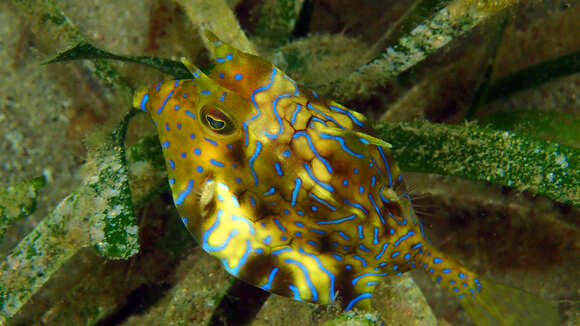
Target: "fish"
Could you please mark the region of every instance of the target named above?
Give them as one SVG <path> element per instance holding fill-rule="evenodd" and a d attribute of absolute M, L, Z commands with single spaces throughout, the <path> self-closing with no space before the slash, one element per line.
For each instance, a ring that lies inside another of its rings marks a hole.
<path fill-rule="evenodd" d="M 414 269 L 423 269 L 433 281 L 452 293 L 464 307 L 477 325 L 558 325 L 558 314 L 550 304 L 531 294 L 481 277 L 430 244 L 405 188 L 402 172 L 390 152 L 391 145 L 378 137 L 365 116 L 300 85 L 274 65 L 258 56 L 242 52 L 222 41 L 208 31 L 204 31 L 215 65 L 208 75 L 187 60 L 182 60 L 192 74 L 190 79 L 164 81 L 139 90 L 134 94 L 133 106 L 150 114 L 156 127 L 162 148 L 174 203 L 185 226 L 205 251 L 219 260 L 231 275 L 266 291 L 297 300 L 320 304 L 339 303 L 344 310 L 370 310 L 375 287 L 386 277 L 397 276 Z"/>

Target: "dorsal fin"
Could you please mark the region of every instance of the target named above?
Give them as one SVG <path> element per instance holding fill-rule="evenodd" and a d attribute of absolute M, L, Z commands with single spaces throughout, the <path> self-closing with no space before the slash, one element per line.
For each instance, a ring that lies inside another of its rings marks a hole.
<path fill-rule="evenodd" d="M 208 39 L 208 49 L 213 58 L 215 65 L 210 75 L 215 82 L 248 99 L 249 99 L 256 88 L 268 84 L 272 77 L 274 69 L 278 70 L 278 75 L 285 75 L 280 71 L 269 62 L 257 56 L 243 52 L 222 41 L 215 35 L 207 30 L 202 30 L 203 35 Z"/>

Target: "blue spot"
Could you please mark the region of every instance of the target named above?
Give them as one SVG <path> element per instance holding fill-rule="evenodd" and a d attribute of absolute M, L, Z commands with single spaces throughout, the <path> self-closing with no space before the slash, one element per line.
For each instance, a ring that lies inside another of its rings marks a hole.
<path fill-rule="evenodd" d="M 162 147 L 165 148 L 169 148 L 170 144 L 170 142 L 168 141 L 166 141 L 162 143 Z"/>
<path fill-rule="evenodd" d="M 228 265 L 226 260 L 224 258 L 222 261 L 223 265 L 224 265 L 226 270 L 231 274 L 235 276 L 237 276 L 238 273 L 240 268 L 245 264 L 248 258 L 251 251 L 250 240 L 246 240 L 246 249 L 243 255 L 238 262 L 238 264 L 234 267 L 233 268 Z"/>
<path fill-rule="evenodd" d="M 344 138 L 343 138 L 339 136 L 335 136 L 327 134 L 321 133 L 320 136 L 323 139 L 333 139 L 339 142 L 343 150 L 349 154 L 358 158 L 363 158 L 364 156 L 363 154 L 357 153 L 354 152 L 347 147 Z M 354 173 L 356 174 L 358 173 L 358 169 L 354 169 Z"/>
<path fill-rule="evenodd" d="M 353 258 L 358 260 L 361 261 L 362 267 L 366 267 L 367 265 L 366 261 L 361 257 L 357 255 L 356 255 L 354 256 L 353 257 Z"/>
<path fill-rule="evenodd" d="M 279 162 L 275 162 L 274 166 L 278 175 L 281 176 L 283 176 L 283 172 L 281 168 L 281 166 Z"/>
<path fill-rule="evenodd" d="M 168 162 L 171 168 L 171 169 L 175 169 L 175 164 L 173 160 L 169 160 Z"/>
<path fill-rule="evenodd" d="M 368 216 L 368 212 L 361 204 L 357 203 L 350 202 L 350 201 L 345 199 L 344 202 L 349 205 L 359 209 L 367 216 Z"/>
<path fill-rule="evenodd" d="M 389 274 L 387 273 L 372 273 L 368 272 L 370 273 L 365 273 L 357 277 L 352 281 L 352 285 L 355 286 L 356 284 L 361 278 L 371 276 L 386 276 Z"/>
<path fill-rule="evenodd" d="M 345 265 L 345 268 L 348 270 L 352 269 L 352 266 L 350 264 L 346 264 L 348 265 Z"/>
<path fill-rule="evenodd" d="M 234 77 L 234 79 L 238 81 L 242 80 L 243 76 L 244 75 L 237 73 L 239 74 L 235 74 Z"/>
<path fill-rule="evenodd" d="M 204 140 L 205 140 L 210 143 L 214 146 L 217 146 L 218 145 L 217 142 L 216 142 L 213 140 L 209 138 L 205 137 L 204 136 Z"/>
<path fill-rule="evenodd" d="M 285 236 L 281 236 L 281 241 L 286 241 L 287 239 L 287 237 Z"/>
<path fill-rule="evenodd" d="M 434 264 L 438 264 L 442 262 L 443 260 L 440 258 L 434 258 L 433 261 Z"/>
<path fill-rule="evenodd" d="M 287 150 L 282 153 L 283 157 L 287 158 L 288 157 L 292 154 L 291 153 L 289 150 Z"/>
<path fill-rule="evenodd" d="M 197 166 L 197 168 L 196 168 L 199 173 L 202 173 L 204 169 L 203 168 L 202 166 Z"/>
<path fill-rule="evenodd" d="M 232 54 L 229 54 L 225 56 L 226 60 L 231 61 L 233 58 Z"/>
<path fill-rule="evenodd" d="M 156 113 L 161 114 L 166 104 L 173 94 L 173 89 L 167 96 L 164 100 L 162 104 Z"/>
<path fill-rule="evenodd" d="M 366 139 L 362 138 L 358 139 L 360 140 L 360 142 L 367 145 L 371 143 Z"/>
<path fill-rule="evenodd" d="M 183 152 L 180 154 L 182 158 L 186 158 L 187 154 L 184 152 Z"/>
<path fill-rule="evenodd" d="M 455 288 L 454 286 L 453 291 L 457 293 L 459 292 L 459 289 L 456 287 Z"/>
<path fill-rule="evenodd" d="M 179 105 L 176 104 L 174 107 L 174 110 L 177 111 L 180 109 Z"/>
<path fill-rule="evenodd" d="M 309 196 L 314 199 L 318 202 L 324 205 L 331 210 L 334 211 L 336 210 L 336 208 L 324 200 L 318 197 L 314 194 L 313 193 L 309 193 Z"/>
<path fill-rule="evenodd" d="M 343 257 L 337 254 L 332 253 L 331 256 L 337 260 L 340 261 L 342 261 Z"/>
<path fill-rule="evenodd" d="M 177 128 L 180 130 L 182 127 L 181 123 L 177 123 Z"/>
<path fill-rule="evenodd" d="M 169 182 L 171 185 L 175 184 L 175 179 L 174 178 L 170 178 L 169 181 Z"/>
<path fill-rule="evenodd" d="M 313 206 L 311 207 L 312 211 L 317 211 L 318 210 L 317 206 Z"/>
<path fill-rule="evenodd" d="M 180 193 L 175 201 L 176 206 L 177 205 L 181 205 L 189 194 L 190 194 L 193 188 L 194 184 L 194 180 L 189 179 L 187 187 L 183 192 Z"/>
<path fill-rule="evenodd" d="M 414 233 L 413 231 L 409 231 L 406 235 L 401 236 L 394 244 L 395 248 L 396 247 L 403 241 L 407 239 L 413 235 L 414 235 Z"/>
<path fill-rule="evenodd" d="M 466 275 L 462 273 L 459 273 L 458 275 L 460 279 L 462 279 L 466 277 Z"/>
<path fill-rule="evenodd" d="M 271 236 L 269 235 L 264 239 L 264 243 L 267 245 L 269 245 L 271 242 Z"/>
<path fill-rule="evenodd" d="M 340 231 L 338 233 L 344 240 L 349 241 L 350 239 L 344 232 Z"/>
<path fill-rule="evenodd" d="M 373 234 L 373 245 L 377 245 L 378 243 L 378 233 L 379 229 L 376 227 L 374 227 Z"/>
<path fill-rule="evenodd" d="M 145 112 L 147 112 L 147 110 L 146 105 L 149 99 L 149 94 L 144 94 L 144 95 L 140 103 L 140 109 Z"/>
<path fill-rule="evenodd" d="M 343 186 L 347 186 L 348 184 L 348 180 L 344 179 L 346 180 L 343 180 Z"/>
<path fill-rule="evenodd" d="M 316 224 L 320 225 L 331 224 L 342 223 L 342 222 L 351 220 L 357 217 L 356 216 L 354 213 L 353 215 L 352 215 L 342 218 L 334 220 L 321 221 L 317 221 Z"/>
<path fill-rule="evenodd" d="M 195 148 L 194 151 L 195 155 L 199 156 L 201 154 L 201 150 L 199 148 Z"/>
<path fill-rule="evenodd" d="M 347 129 L 339 123 L 335 119 L 328 115 L 322 112 L 311 104 L 309 103 L 308 102 L 307 107 L 312 110 L 313 110 L 322 116 L 326 119 L 331 121 L 336 124 L 339 128 L 345 130 L 343 129 Z"/>
<path fill-rule="evenodd" d="M 219 74 L 220 79 L 221 78 L 224 78 L 225 76 L 225 75 L 223 72 Z"/>
<path fill-rule="evenodd" d="M 387 170 L 387 174 L 389 178 L 389 181 L 388 186 L 391 187 L 392 185 L 392 178 L 389 165 L 388 164 L 386 157 L 383 150 L 381 146 L 377 146 L 377 150 L 378 149 L 381 156 L 384 164 Z"/>
<path fill-rule="evenodd" d="M 244 217 L 236 216 L 232 215 L 231 218 L 234 221 L 241 221 L 245 223 L 248 226 L 249 232 L 251 235 L 255 235 L 255 230 L 253 224 L 245 218 Z"/>
<path fill-rule="evenodd" d="M 323 235 L 327 233 L 326 232 L 318 229 L 311 229 L 308 231 L 312 231 L 311 232 Z"/>
<path fill-rule="evenodd" d="M 256 119 L 261 115 L 261 112 L 257 103 L 255 99 L 255 96 L 260 92 L 268 90 L 271 86 L 274 80 L 274 78 L 277 72 L 277 68 L 273 68 L 271 78 L 269 84 L 263 87 L 256 89 L 252 92 L 251 99 L 252 102 L 256 110 L 257 110 L 257 114 L 253 116 L 250 120 L 244 122 L 242 125 L 244 131 L 245 137 L 245 142 L 246 148 L 249 144 L 248 131 L 248 123 L 255 120 Z"/>
<path fill-rule="evenodd" d="M 193 133 L 191 133 L 190 136 L 191 139 L 195 139 L 196 137 L 197 136 Z"/>
<path fill-rule="evenodd" d="M 278 255 L 285 252 L 292 251 L 292 249 L 290 248 L 284 248 L 280 249 L 273 251 L 272 252 L 273 255 Z"/>
<path fill-rule="evenodd" d="M 271 187 L 268 191 L 264 193 L 264 196 L 268 196 L 274 194 L 276 190 L 274 187 Z"/>
<path fill-rule="evenodd" d="M 356 118 L 352 113 L 348 111 L 332 105 L 329 105 L 329 108 L 334 111 L 344 114 L 345 114 L 356 124 L 361 127 L 364 125 L 361 121 Z"/>
<path fill-rule="evenodd" d="M 393 265 L 392 269 L 395 271 L 397 271 L 398 267 L 398 265 L 396 264 L 394 265 Z"/>
<path fill-rule="evenodd" d="M 262 147 L 262 143 L 258 141 L 256 143 L 256 148 L 254 154 L 250 157 L 249 162 L 250 168 L 255 182 L 255 186 L 258 186 L 258 177 L 255 171 L 253 166 L 256 159 L 260 153 Z"/>
<path fill-rule="evenodd" d="M 317 93 L 314 91 L 312 91 L 312 94 L 314 98 L 318 98 L 319 97 Z"/>
<path fill-rule="evenodd" d="M 389 244 L 388 243 L 384 243 L 381 251 L 375 258 L 376 260 L 380 259 L 385 252 L 385 251 L 387 248 Z"/>
<path fill-rule="evenodd" d="M 411 249 L 419 249 L 422 245 L 421 241 L 420 243 L 419 241 L 418 243 L 412 246 Z"/>
<path fill-rule="evenodd" d="M 166 123 L 165 126 L 166 131 L 170 131 L 170 128 L 168 123 Z"/>
<path fill-rule="evenodd" d="M 452 285 L 454 285 L 456 282 L 453 280 L 452 279 L 449 283 Z"/>
<path fill-rule="evenodd" d="M 361 185 L 360 187 L 359 185 L 359 193 L 362 193 L 360 194 L 364 193 L 365 188 L 363 188 L 365 187 Z"/>
<path fill-rule="evenodd" d="M 283 209 L 285 210 L 283 211 L 285 215 L 287 215 L 291 212 L 287 209 Z"/>
<path fill-rule="evenodd" d="M 434 273 L 434 269 L 432 268 L 430 268 L 429 271 L 430 273 Z"/>
<path fill-rule="evenodd" d="M 256 202 L 254 198 L 251 196 L 249 198 L 252 206 L 256 206 Z"/>
<path fill-rule="evenodd" d="M 296 178 L 295 185 L 294 189 L 292 193 L 291 206 L 294 207 L 295 207 L 297 198 L 300 188 L 302 181 L 300 178 Z"/>
<path fill-rule="evenodd" d="M 235 179 L 236 183 L 241 183 L 242 180 L 240 179 L 242 178 L 236 177 Z"/>
<path fill-rule="evenodd" d="M 299 231 L 294 234 L 298 237 L 301 237 L 302 233 Z"/>
<path fill-rule="evenodd" d="M 299 113 L 301 109 L 302 108 L 300 104 L 298 104 L 297 103 L 296 108 L 293 114 L 290 122 L 292 123 L 290 124 L 295 124 L 297 116 Z"/>
<path fill-rule="evenodd" d="M 200 93 L 203 95 L 207 95 L 211 94 L 211 91 L 207 90 L 202 90 Z"/>
<path fill-rule="evenodd" d="M 363 230 L 363 226 L 359 224 L 357 227 L 359 236 L 359 239 L 363 239 L 364 237 Z"/>
<path fill-rule="evenodd" d="M 411 255 L 408 253 L 404 255 L 404 259 L 408 260 L 409 258 L 410 260 Z"/>
<path fill-rule="evenodd" d="M 466 296 L 464 295 L 466 294 L 461 294 L 457 296 L 459 297 L 457 298 L 461 299 Z"/>
<path fill-rule="evenodd" d="M 301 136 L 305 137 L 309 146 L 311 150 L 315 155 L 325 166 L 328 172 L 328 173 L 332 174 L 333 170 L 329 162 L 320 155 L 314 145 L 310 137 L 307 133 L 303 131 L 299 131 L 294 134 L 293 138 L 295 139 Z"/>
<path fill-rule="evenodd" d="M 302 211 L 298 210 L 297 213 L 299 216 L 303 216 L 306 214 Z"/>
<path fill-rule="evenodd" d="M 395 252 L 393 252 L 391 256 L 391 258 L 395 258 L 396 257 L 401 253 L 397 251 Z"/>
<path fill-rule="evenodd" d="M 359 248 L 364 251 L 368 253 L 369 251 L 370 253 L 370 249 L 363 245 L 364 244 L 359 244 Z"/>
<path fill-rule="evenodd" d="M 286 228 L 282 226 L 281 222 L 277 219 L 274 219 L 274 221 L 275 223 L 282 232 L 287 232 Z"/>
<path fill-rule="evenodd" d="M 439 275 L 436 280 L 436 283 L 439 284 L 440 284 L 440 283 L 442 279 L 441 275 L 440 277 Z"/>
<path fill-rule="evenodd" d="M 293 292 L 293 299 L 297 301 L 300 301 L 301 299 L 299 291 L 297 287 L 293 285 L 289 285 L 289 289 Z"/>
<path fill-rule="evenodd" d="M 356 168 L 353 170 L 354 174 L 358 174 L 359 172 L 358 168 Z"/>
<path fill-rule="evenodd" d="M 225 166 L 224 163 L 221 162 L 213 159 L 210 159 L 210 163 L 215 166 L 219 167 L 223 167 Z"/>
<path fill-rule="evenodd" d="M 185 114 L 195 120 L 196 118 L 195 114 L 188 110 L 187 111 L 186 109 Z"/>
<path fill-rule="evenodd" d="M 317 247 L 318 245 L 318 243 L 312 240 L 308 240 L 307 243 L 313 246 Z"/>
<path fill-rule="evenodd" d="M 451 273 L 451 269 L 447 268 L 446 268 L 441 271 L 445 274 Z"/>
<path fill-rule="evenodd" d="M 261 254 L 265 251 L 261 248 L 258 248 L 254 250 L 257 254 Z"/>
<path fill-rule="evenodd" d="M 287 263 L 293 264 L 299 267 L 302 271 L 304 275 L 304 278 L 312 294 L 312 301 L 314 302 L 318 301 L 318 293 L 315 286 L 314 285 L 311 281 L 309 272 L 307 268 L 301 263 L 295 260 L 289 259 L 285 259 L 284 262 Z"/>

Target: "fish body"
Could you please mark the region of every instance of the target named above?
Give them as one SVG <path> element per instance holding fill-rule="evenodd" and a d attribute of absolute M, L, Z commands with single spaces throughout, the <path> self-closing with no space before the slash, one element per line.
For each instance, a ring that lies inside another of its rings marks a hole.
<path fill-rule="evenodd" d="M 206 252 L 220 259 L 230 274 L 262 289 L 290 298 L 321 304 L 338 301 L 344 309 L 369 309 L 373 291 L 383 277 L 398 275 L 415 268 L 424 269 L 434 281 L 451 291 L 476 316 L 478 307 L 490 305 L 487 293 L 496 294 L 495 284 L 482 279 L 433 247 L 425 239 L 422 227 L 413 210 L 409 196 L 405 193 L 401 172 L 389 152 L 390 144 L 378 139 L 364 116 L 299 85 L 283 72 L 263 59 L 237 50 L 208 33 L 216 63 L 209 77 L 189 63 L 193 79 L 168 81 L 137 91 L 133 106 L 149 113 L 155 122 L 165 157 L 173 199 L 184 223 Z M 486 291 L 487 284 L 495 290 Z"/>

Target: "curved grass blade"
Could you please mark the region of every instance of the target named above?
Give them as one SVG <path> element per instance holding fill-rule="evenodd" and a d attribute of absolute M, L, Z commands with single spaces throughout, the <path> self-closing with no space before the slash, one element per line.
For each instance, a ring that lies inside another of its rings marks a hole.
<path fill-rule="evenodd" d="M 128 56 L 115 54 L 99 49 L 87 42 L 81 41 L 71 48 L 59 54 L 54 58 L 47 61 L 43 64 L 49 64 L 76 60 L 93 59 L 105 59 L 114 60 L 137 63 L 153 68 L 163 73 L 169 74 L 178 79 L 190 78 L 191 74 L 181 62 L 172 60 L 149 56 Z"/>
<path fill-rule="evenodd" d="M 543 195 L 560 202 L 580 207 L 580 149 L 548 141 L 543 141 L 513 133 L 468 125 L 444 125 L 425 122 L 415 122 L 413 123 L 376 123 L 376 128 L 381 138 L 393 145 L 393 154 L 404 171 L 431 173 L 454 176 L 476 180 L 481 180 Z"/>

